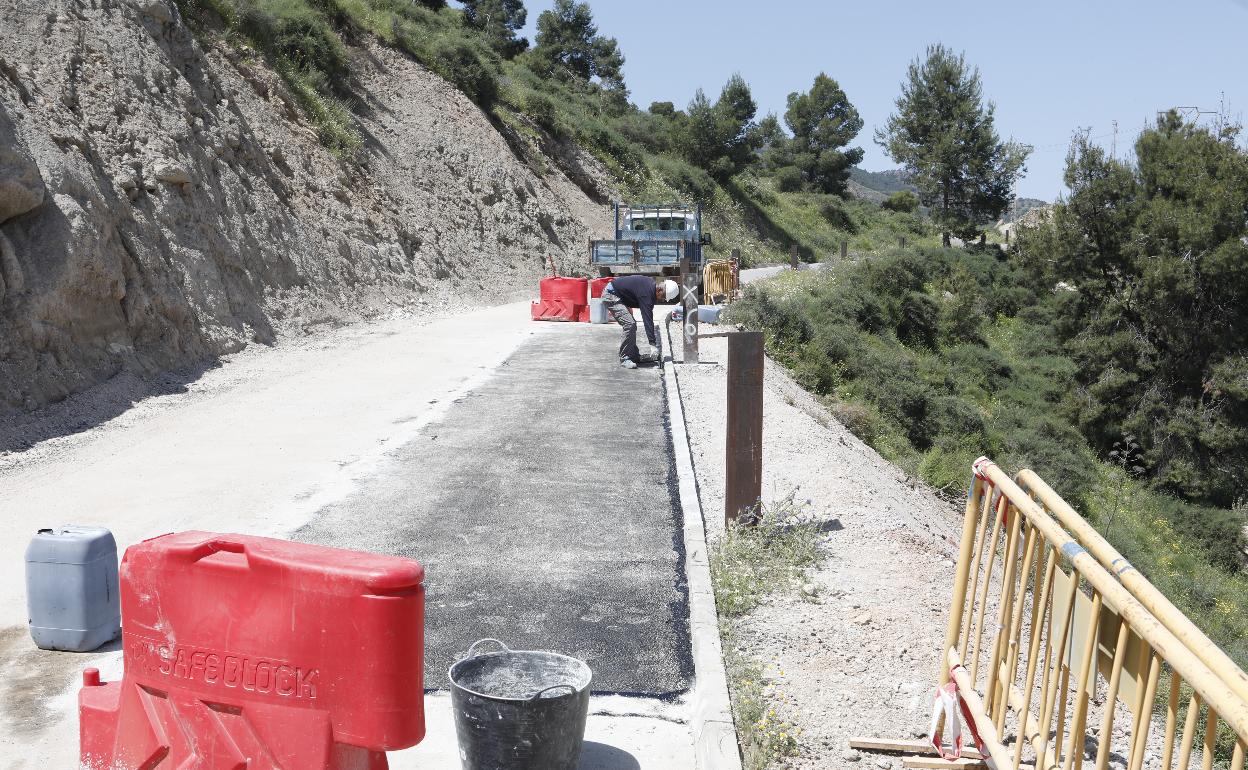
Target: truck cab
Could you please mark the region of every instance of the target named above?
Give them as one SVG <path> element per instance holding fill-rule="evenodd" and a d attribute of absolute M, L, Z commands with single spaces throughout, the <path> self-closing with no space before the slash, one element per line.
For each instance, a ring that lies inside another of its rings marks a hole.
<path fill-rule="evenodd" d="M 681 261 L 687 258 L 692 269 L 700 273 L 702 262 L 702 246 L 710 244 L 710 237 L 702 232 L 700 206 L 684 204 L 640 204 L 616 203 L 615 208 L 615 240 L 590 240 L 590 264 L 603 276 L 637 274 L 669 276 L 678 274 Z"/>

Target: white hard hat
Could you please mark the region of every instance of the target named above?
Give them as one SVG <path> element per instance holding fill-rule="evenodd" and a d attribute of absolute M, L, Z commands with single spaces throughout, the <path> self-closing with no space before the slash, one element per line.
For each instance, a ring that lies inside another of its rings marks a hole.
<path fill-rule="evenodd" d="M 676 300 L 679 294 L 679 285 L 674 281 L 669 279 L 664 281 L 662 285 L 664 292 L 666 301 L 669 302 Z"/>

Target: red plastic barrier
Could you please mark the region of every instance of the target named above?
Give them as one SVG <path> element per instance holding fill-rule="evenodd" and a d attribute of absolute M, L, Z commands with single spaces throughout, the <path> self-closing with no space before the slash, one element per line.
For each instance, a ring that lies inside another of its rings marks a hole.
<path fill-rule="evenodd" d="M 531 304 L 531 320 L 576 322 L 581 320 L 582 311 L 586 321 L 588 321 L 588 305 L 578 304 L 566 300 L 537 301 Z"/>
<path fill-rule="evenodd" d="M 330 770 L 386 770 L 385 751 L 411 747 L 423 739 L 423 568 L 412 560 L 251 536 L 188 532 L 154 538 L 127 549 L 120 568 L 125 673 L 122 681 L 99 684 L 98 671 L 88 669 L 79 695 L 81 767 L 115 770 L 275 770 L 282 768 Z"/>
<path fill-rule="evenodd" d="M 612 280 L 612 277 L 602 277 L 590 280 L 590 298 L 600 298 L 602 295 L 606 285 Z"/>
<path fill-rule="evenodd" d="M 542 302 L 567 301 L 577 305 L 587 305 L 588 299 L 588 279 L 582 278 L 551 277 L 542 279 L 539 284 L 539 297 Z"/>

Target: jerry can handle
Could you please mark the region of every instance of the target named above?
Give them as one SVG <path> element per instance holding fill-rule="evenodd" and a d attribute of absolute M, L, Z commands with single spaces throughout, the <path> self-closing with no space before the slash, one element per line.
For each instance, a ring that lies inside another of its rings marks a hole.
<path fill-rule="evenodd" d="M 485 638 L 479 640 L 471 645 L 463 659 L 468 659 L 476 656 L 475 649 L 483 643 L 492 642 L 501 647 L 503 652 L 510 652 L 511 650 L 502 642 L 496 639 L 490 638 Z"/>

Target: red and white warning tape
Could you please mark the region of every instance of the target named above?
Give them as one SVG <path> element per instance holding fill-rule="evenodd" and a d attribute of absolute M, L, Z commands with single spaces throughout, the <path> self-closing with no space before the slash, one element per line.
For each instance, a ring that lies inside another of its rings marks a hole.
<path fill-rule="evenodd" d="M 952 679 L 937 689 L 933 703 L 929 733 L 931 743 L 941 758 L 950 761 L 962 758 L 964 743 L 961 724 L 964 719 L 982 759 L 990 770 L 997 770 L 977 730 L 973 717 L 963 699 L 957 690 L 956 682 Z M 940 726 L 942 713 L 944 717 L 944 724 L 949 727 L 952 744 L 951 750 L 946 748 Z"/>

